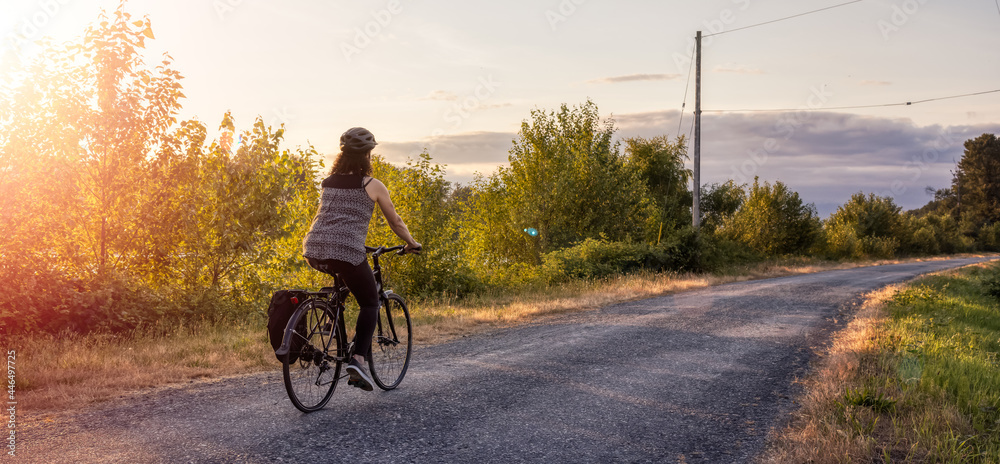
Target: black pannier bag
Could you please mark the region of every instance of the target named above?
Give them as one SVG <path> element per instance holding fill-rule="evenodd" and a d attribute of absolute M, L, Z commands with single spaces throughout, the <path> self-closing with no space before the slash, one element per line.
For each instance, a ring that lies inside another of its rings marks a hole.
<path fill-rule="evenodd" d="M 301 290 L 280 290 L 273 293 L 267 313 L 268 317 L 267 328 L 271 345 L 274 350 L 280 349 L 288 322 L 298 305 L 307 298 L 306 292 Z M 293 338 L 289 353 L 291 363 L 297 360 L 303 340 Z M 276 355 L 277 360 L 281 361 L 283 357 Z"/>

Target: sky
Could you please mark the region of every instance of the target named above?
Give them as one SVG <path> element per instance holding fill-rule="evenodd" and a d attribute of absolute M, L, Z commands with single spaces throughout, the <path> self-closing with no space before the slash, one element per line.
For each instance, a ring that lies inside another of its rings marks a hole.
<path fill-rule="evenodd" d="M 447 179 L 468 184 L 477 172 L 487 176 L 506 161 L 513 138 L 534 109 L 548 111 L 593 100 L 605 117 L 614 119 L 617 138 L 691 135 L 695 100 L 692 60 L 695 31 L 702 31 L 701 183 L 769 181 L 785 183 L 826 217 L 858 191 L 890 196 L 905 209 L 918 208 L 931 199 L 925 188 L 947 188 L 965 141 L 985 133 L 1000 133 L 1000 92 L 954 98 L 947 97 L 1000 90 L 1000 0 L 662 0 L 510 0 L 506 1 L 288 0 L 279 3 L 260 0 L 130 0 L 126 9 L 135 17 L 149 16 L 156 39 L 146 44 L 150 64 L 168 52 L 185 79 L 182 119 L 197 118 L 213 129 L 230 110 L 239 128 L 249 128 L 258 116 L 271 125 L 285 125 L 286 147 L 312 146 L 329 158 L 337 152 L 339 135 L 354 125 L 369 128 L 381 143 L 374 151 L 393 163 L 402 163 L 427 149 L 434 161 L 447 165 Z M 0 0 L 0 35 L 8 49 L 17 41 L 24 57 L 39 49 L 29 42 L 47 36 L 58 42 L 74 39 L 105 10 L 114 11 L 119 0 Z"/>

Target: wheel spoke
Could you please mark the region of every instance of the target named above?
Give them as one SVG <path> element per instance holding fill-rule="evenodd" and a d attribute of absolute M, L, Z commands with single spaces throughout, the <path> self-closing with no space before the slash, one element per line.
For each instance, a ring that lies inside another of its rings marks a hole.
<path fill-rule="evenodd" d="M 283 373 L 286 389 L 293 404 L 299 409 L 305 412 L 315 411 L 323 407 L 331 397 L 340 376 L 343 342 L 335 330 L 326 329 L 336 327 L 334 313 L 328 309 L 326 304 L 319 300 L 308 300 L 295 312 L 292 332 L 291 349 L 283 364 Z"/>
<path fill-rule="evenodd" d="M 376 334 L 373 338 L 372 353 L 369 363 L 374 382 L 381 388 L 387 390 L 392 389 L 399 385 L 407 370 L 412 346 L 410 331 L 412 326 L 405 303 L 399 295 L 390 295 L 379 310 L 377 330 Z"/>

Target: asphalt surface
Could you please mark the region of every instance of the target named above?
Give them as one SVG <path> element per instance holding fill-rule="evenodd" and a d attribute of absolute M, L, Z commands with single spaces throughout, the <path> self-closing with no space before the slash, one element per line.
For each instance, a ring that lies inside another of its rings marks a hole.
<path fill-rule="evenodd" d="M 982 257 L 850 269 L 724 285 L 549 318 L 538 322 L 433 346 L 416 347 L 409 373 L 397 391 L 367 393 L 341 383 L 326 409 L 310 414 L 299 413 L 287 399 L 277 364 L 274 371 L 136 394 L 83 411 L 30 420 L 18 430 L 18 462 L 68 462 L 418 462 L 490 463 L 525 462 L 640 462 L 731 463 L 751 461 L 763 449 L 768 431 L 781 426 L 794 407 L 795 379 L 806 375 L 810 358 L 851 315 L 862 293 L 924 273 L 980 262 Z"/>

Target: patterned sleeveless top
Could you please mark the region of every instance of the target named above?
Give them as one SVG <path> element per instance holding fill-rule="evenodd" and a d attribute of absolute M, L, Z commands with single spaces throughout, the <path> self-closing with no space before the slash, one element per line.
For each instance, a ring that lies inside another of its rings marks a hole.
<path fill-rule="evenodd" d="M 367 183 L 362 183 L 363 176 L 334 174 L 324 180 L 319 210 L 303 243 L 303 255 L 308 258 L 322 260 L 331 259 L 344 261 L 356 266 L 366 259 L 365 246 L 369 223 L 372 216 L 375 203 L 364 190 Z"/>

